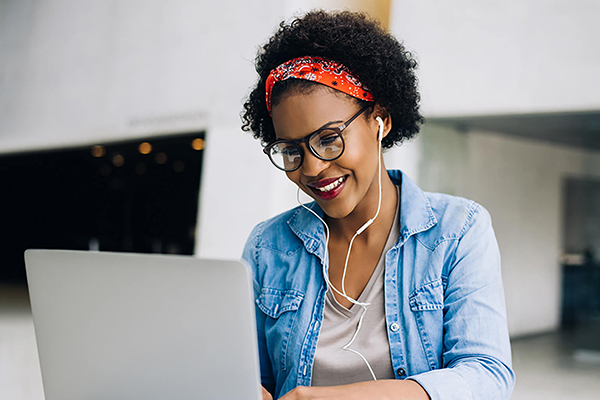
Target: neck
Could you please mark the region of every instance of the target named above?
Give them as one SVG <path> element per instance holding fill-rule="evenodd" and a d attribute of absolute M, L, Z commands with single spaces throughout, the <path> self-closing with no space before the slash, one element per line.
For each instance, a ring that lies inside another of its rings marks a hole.
<path fill-rule="evenodd" d="M 326 216 L 326 221 L 330 228 L 332 237 L 336 237 L 345 241 L 349 241 L 360 228 L 370 219 L 376 216 L 379 200 L 379 181 L 375 179 L 364 200 L 348 216 L 338 219 L 331 218 Z M 381 195 L 381 206 L 379 214 L 372 224 L 355 239 L 367 243 L 373 240 L 377 240 L 383 235 L 387 236 L 391 227 L 397 206 L 397 193 L 396 188 L 386 172 L 382 164 Z"/>

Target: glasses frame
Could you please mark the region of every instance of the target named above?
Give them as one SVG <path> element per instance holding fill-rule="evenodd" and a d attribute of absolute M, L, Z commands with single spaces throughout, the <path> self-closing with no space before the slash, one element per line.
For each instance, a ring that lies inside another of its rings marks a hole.
<path fill-rule="evenodd" d="M 287 140 L 283 139 L 277 140 L 271 143 L 264 148 L 263 151 L 268 157 L 274 166 L 283 171 L 288 172 L 292 172 L 298 169 L 302 166 L 304 159 L 304 150 L 299 144 L 304 143 L 309 152 L 319 159 L 325 161 L 333 161 L 341 157 L 345 150 L 345 142 L 342 133 L 353 121 L 365 111 L 373 105 L 369 104 L 361 109 L 349 119 L 340 125 L 335 127 L 327 127 L 321 128 L 313 132 L 302 138 L 295 140 Z M 325 130 L 333 131 L 338 135 L 342 141 L 342 150 L 338 156 L 331 158 L 326 158 L 319 155 L 310 144 L 311 139 Z M 300 151 L 300 162 L 296 168 L 290 169 L 286 169 L 281 167 L 275 163 L 270 154 L 271 149 L 276 145 L 284 143 L 296 146 Z"/>

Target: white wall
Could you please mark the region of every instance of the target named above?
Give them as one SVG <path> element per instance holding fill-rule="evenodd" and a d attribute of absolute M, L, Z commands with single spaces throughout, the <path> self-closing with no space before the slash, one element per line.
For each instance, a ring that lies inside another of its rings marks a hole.
<path fill-rule="evenodd" d="M 182 132 L 214 126 L 234 126 L 239 133 L 241 100 L 254 79 L 253 61 L 256 45 L 268 36 L 283 14 L 279 5 L 266 0 L 250 2 L 227 0 L 217 2 L 146 0 L 108 0 L 104 1 L 50 0 L 2 0 L 0 8 L 0 152 L 6 152 L 86 144 L 147 135 Z"/>
<path fill-rule="evenodd" d="M 600 26 L 597 22 L 600 14 L 600 2 L 596 0 L 506 0 L 502 1 L 458 0 L 453 1 L 433 0 L 394 0 L 391 14 L 391 31 L 405 41 L 407 48 L 415 53 L 420 63 L 420 81 L 424 110 L 427 116 L 490 114 L 599 109 L 600 105 L 600 81 L 597 77 L 600 60 L 599 46 Z"/>
<path fill-rule="evenodd" d="M 562 179 L 568 176 L 600 177 L 600 153 L 523 140 L 488 132 L 458 132 L 452 129 L 427 124 L 421 136 L 423 152 L 421 156 L 420 183 L 425 190 L 439 191 L 471 198 L 479 202 L 490 211 L 502 255 L 502 263 L 508 313 L 509 328 L 512 336 L 558 329 L 559 324 L 561 295 L 561 274 L 559 260 L 562 244 Z"/>

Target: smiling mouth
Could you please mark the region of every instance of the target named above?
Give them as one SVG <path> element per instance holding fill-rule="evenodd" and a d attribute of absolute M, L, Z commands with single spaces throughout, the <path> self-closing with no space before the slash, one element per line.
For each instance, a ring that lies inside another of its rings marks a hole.
<path fill-rule="evenodd" d="M 312 189 L 313 193 L 319 197 L 325 200 L 329 200 L 336 197 L 341 191 L 348 176 L 343 176 L 336 179 L 328 179 L 322 180 L 318 182 L 314 182 L 307 185 Z"/>
<path fill-rule="evenodd" d="M 340 177 L 340 178 L 329 184 L 325 186 L 319 187 L 315 187 L 313 188 L 323 193 L 329 192 L 334 189 L 338 187 L 345 179 L 345 177 Z"/>

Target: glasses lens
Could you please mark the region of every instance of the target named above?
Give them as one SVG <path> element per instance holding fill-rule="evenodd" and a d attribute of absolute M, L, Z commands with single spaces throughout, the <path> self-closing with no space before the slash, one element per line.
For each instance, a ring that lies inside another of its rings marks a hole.
<path fill-rule="evenodd" d="M 310 138 L 309 143 L 312 149 L 324 160 L 333 160 L 339 157 L 342 153 L 344 149 L 344 142 L 342 136 L 338 131 L 328 129 L 320 131 Z"/>
<path fill-rule="evenodd" d="M 287 171 L 291 171 L 296 169 L 300 166 L 302 159 L 301 149 L 298 145 L 291 143 L 279 143 L 271 146 L 268 152 L 268 154 L 272 162 L 279 168 Z"/>

